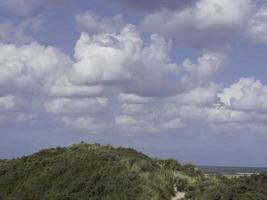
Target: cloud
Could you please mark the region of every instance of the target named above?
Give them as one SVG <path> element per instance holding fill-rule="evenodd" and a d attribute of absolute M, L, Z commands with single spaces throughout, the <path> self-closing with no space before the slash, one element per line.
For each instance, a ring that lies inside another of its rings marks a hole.
<path fill-rule="evenodd" d="M 18 122 L 22 123 L 29 122 L 37 118 L 38 118 L 38 114 L 33 113 L 33 114 L 22 113 L 18 113 L 15 120 Z"/>
<path fill-rule="evenodd" d="M 17 123 L 23 124 L 27 123 L 28 124 L 33 124 L 33 121 L 38 119 L 38 114 L 34 113 L 32 113 L 16 112 L 13 108 L 12 112 L 3 112 L 3 109 L 1 114 L 0 112 L 0 123 L 2 123 L 19 124 Z"/>
<path fill-rule="evenodd" d="M 191 94 L 197 94 L 198 89 L 189 92 L 184 94 L 178 94 L 175 98 L 170 98 L 160 110 L 162 109 L 160 118 L 171 119 L 177 117 L 182 120 L 185 125 L 201 124 L 211 131 L 214 131 L 220 133 L 239 133 L 243 131 L 250 132 L 263 132 L 267 130 L 266 124 L 267 118 L 266 110 L 267 94 L 267 86 L 262 84 L 260 81 L 253 78 L 241 78 L 237 83 L 233 83 L 231 86 L 224 88 L 218 87 L 216 84 L 205 92 L 203 91 L 203 95 L 196 96 Z M 262 128 L 254 128 L 258 126 Z"/>
<path fill-rule="evenodd" d="M 123 105 L 122 103 L 120 110 L 119 108 L 119 113 L 125 115 L 132 115 L 130 116 L 139 115 L 143 115 L 148 113 L 149 112 L 148 105 L 140 104 L 132 104 L 124 103 Z"/>
<path fill-rule="evenodd" d="M 90 130 L 90 126 L 91 127 L 93 126 L 95 122 L 94 118 L 88 117 L 83 117 L 73 118 L 67 117 L 63 117 L 62 120 L 62 122 L 66 124 L 68 126 L 75 129 Z"/>
<path fill-rule="evenodd" d="M 133 93 L 142 96 L 149 96 L 168 95 L 176 90 L 175 82 L 177 84 L 180 75 L 174 76 L 178 66 L 174 63 L 172 63 L 168 55 L 169 49 L 169 45 L 164 39 L 157 35 L 153 35 L 151 36 L 149 45 L 144 45 L 144 41 L 136 29 L 133 25 L 127 25 L 117 33 L 109 33 L 90 35 L 86 33 L 82 33 L 80 38 L 75 47 L 75 57 L 76 61 L 70 73 L 70 79 L 74 84 L 97 85 L 123 85 L 123 90 L 127 93 Z M 172 75 L 175 79 L 169 79 Z"/>
<path fill-rule="evenodd" d="M 56 6 L 57 5 L 63 3 L 63 0 L 48 0 L 44 1 L 36 0 L 1 0 L 0 3 L 0 8 L 4 9 L 13 14 L 18 15 L 28 15 L 36 9 L 42 7 Z"/>
<path fill-rule="evenodd" d="M 217 98 L 218 92 L 222 91 L 221 90 L 221 87 L 218 85 L 214 83 L 210 83 L 209 85 L 202 87 L 198 87 L 187 92 L 178 94 L 174 97 L 172 97 L 170 101 L 173 102 L 174 102 L 178 105 L 201 105 L 199 106 L 211 105 L 217 102 L 218 100 L 218 96 Z"/>
<path fill-rule="evenodd" d="M 14 43 L 18 44 L 29 43 L 33 41 L 32 35 L 34 35 L 38 33 L 44 29 L 44 24 L 46 20 L 43 17 L 39 16 L 38 17 L 34 17 L 25 19 L 18 22 L 6 21 L 4 21 L 0 22 L 0 42 L 7 43 Z"/>
<path fill-rule="evenodd" d="M 17 46 L 13 44 L 0 44 L 0 68 L 1 72 L 0 77 L 0 83 L 1 93 L 16 92 L 33 92 L 44 89 L 44 87 L 57 78 L 58 74 L 62 73 L 71 63 L 68 57 L 55 48 L 50 46 L 46 47 L 42 46 L 37 43 L 32 43 L 27 45 Z"/>
<path fill-rule="evenodd" d="M 93 134 L 105 133 L 107 134 L 111 132 L 114 127 L 108 122 L 99 121 L 98 119 L 88 116 L 80 116 L 76 117 L 64 116 L 59 120 L 62 122 L 68 127 L 74 130 L 78 130 L 81 132 Z"/>
<path fill-rule="evenodd" d="M 267 86 L 262 84 L 259 80 L 257 80 L 254 78 L 242 78 L 236 83 L 232 84 L 229 88 L 225 88 L 222 93 L 218 94 L 218 96 L 223 104 L 227 106 L 229 108 L 235 110 L 247 111 L 266 112 L 267 110 Z"/>
<path fill-rule="evenodd" d="M 81 36 L 75 47 L 75 57 L 77 61 L 73 67 L 71 75 L 71 80 L 76 83 L 93 85 L 103 83 L 117 83 L 126 81 L 131 79 L 131 74 L 123 64 L 129 60 L 130 62 L 130 57 L 133 52 L 136 43 L 138 39 L 134 33 L 132 34 L 128 28 L 122 34 L 118 35 L 112 34 L 107 34 L 94 36 L 90 36 L 83 32 Z"/>
<path fill-rule="evenodd" d="M 66 76 L 65 76 L 58 78 L 48 89 L 48 93 L 50 96 L 59 97 L 74 97 L 72 96 L 79 97 L 94 97 L 101 96 L 103 92 L 104 88 L 103 87 L 98 85 L 94 86 L 78 85 L 76 85 L 70 82 L 69 78 Z"/>
<path fill-rule="evenodd" d="M 202 47 L 206 48 L 228 44 L 232 41 L 236 40 L 237 36 L 245 32 L 247 21 L 251 17 L 253 6 L 250 0 L 234 0 L 236 1 L 228 0 L 219 1 L 213 0 L 199 0 L 196 4 L 181 10 L 170 10 L 166 9 L 153 13 L 147 15 L 141 25 L 141 29 L 147 32 L 159 33 L 173 39 L 177 45 L 181 46 Z M 161 23 L 161 27 L 157 25 Z"/>
<path fill-rule="evenodd" d="M 243 78 L 227 87 L 217 83 L 214 78 L 224 64 L 225 54 L 205 50 L 203 54 L 195 58 L 188 58 L 180 62 L 171 60 L 170 53 L 172 43 L 158 34 L 143 35 L 137 27 L 131 24 L 117 25 L 116 17 L 105 18 L 88 11 L 75 16 L 77 23 L 81 23 L 82 32 L 75 46 L 73 59 L 60 50 L 51 46 L 44 46 L 36 42 L 32 42 L 22 45 L 8 44 L 4 43 L 0 44 L 0 105 L 2 121 L 6 120 L 10 122 L 22 122 L 38 119 L 41 115 L 48 120 L 55 120 L 70 128 L 92 133 L 116 132 L 120 134 L 136 133 L 159 133 L 203 127 L 207 130 L 219 132 L 233 129 L 237 132 L 243 131 L 242 126 L 251 129 L 257 126 L 262 127 L 259 131 L 265 130 L 267 105 L 267 86 L 253 78 Z M 204 21 L 198 25 L 207 29 L 218 25 L 227 27 L 230 23 L 230 27 L 238 26 L 240 19 L 239 14 L 234 12 L 242 3 L 238 1 L 234 2 L 227 1 L 211 4 L 212 0 L 201 0 L 196 5 Z M 217 5 L 222 7 L 222 13 L 209 21 L 205 21 L 207 13 L 217 14 L 214 10 Z M 186 18 L 196 8 L 192 6 L 178 12 L 185 12 Z M 201 5 L 210 12 L 202 13 Z M 13 114 L 6 110 L 16 108 Z M 234 21 L 229 21 L 232 16 Z"/>
<path fill-rule="evenodd" d="M 21 110 L 25 112 L 27 106 L 32 104 L 30 114 L 37 112 L 60 121 L 65 125 L 74 129 L 91 131 L 95 133 L 103 131 L 107 127 L 123 132 L 129 132 L 129 127 L 132 133 L 143 132 L 157 132 L 187 127 L 183 118 L 178 113 L 162 115 L 166 112 L 171 113 L 174 109 L 168 111 L 164 105 L 170 102 L 177 108 L 183 105 L 192 105 L 205 106 L 216 102 L 216 93 L 220 87 L 210 82 L 223 63 L 224 55 L 219 53 L 207 52 L 195 60 L 187 59 L 180 65 L 172 61 L 169 55 L 172 44 L 157 34 L 152 34 L 148 39 L 144 38 L 134 25 L 127 24 L 117 28 L 113 31 L 96 27 L 96 31 L 90 31 L 82 32 L 80 37 L 75 46 L 73 60 L 56 48 L 50 46 L 46 47 L 36 43 L 32 43 L 24 45 L 0 44 L 0 65 L 2 72 L 0 76 L 0 85 L 3 95 L 17 94 Z M 94 16 L 99 24 L 112 23 L 116 22 L 106 22 L 106 18 Z M 196 98 L 203 92 L 202 98 Z"/>
<path fill-rule="evenodd" d="M 223 63 L 224 59 L 224 54 L 212 52 L 207 52 L 202 56 L 197 59 L 197 64 L 187 58 L 180 66 L 172 61 L 169 56 L 169 52 L 171 48 L 171 43 L 167 41 L 162 37 L 156 34 L 151 34 L 149 41 L 145 40 L 135 26 L 129 24 L 117 27 L 114 18 L 109 19 L 97 16 L 92 11 L 88 11 L 79 15 L 88 20 L 88 22 L 93 21 L 92 25 L 87 33 L 83 32 L 76 44 L 75 49 L 75 63 L 68 77 L 72 83 L 90 86 L 112 86 L 120 87 L 123 93 L 146 97 L 151 97 L 170 96 L 176 93 L 209 83 L 212 78 L 217 72 Z"/>
<path fill-rule="evenodd" d="M 1 7 L 9 11 L 14 14 L 23 15 L 27 14 L 36 7 L 39 6 L 40 2 L 39 4 L 38 1 L 32 0 L 2 0 L 0 4 Z"/>
<path fill-rule="evenodd" d="M 205 127 L 204 129 L 210 132 L 213 132 L 227 134 L 237 134 L 245 131 L 247 133 L 262 133 L 267 130 L 266 121 L 267 121 L 266 106 L 266 86 L 259 81 L 253 78 L 241 78 L 238 82 L 233 84 L 228 88 L 223 88 L 217 84 L 211 83 L 208 85 L 190 90 L 187 92 L 178 94 L 174 97 L 170 97 L 162 99 L 156 104 L 145 105 L 148 112 L 143 111 L 140 116 L 146 121 L 153 125 L 156 130 L 162 130 L 163 124 L 171 126 L 172 122 L 177 122 L 178 126 L 181 121 L 181 128 L 198 127 Z M 130 111 L 128 115 L 132 115 Z"/>
<path fill-rule="evenodd" d="M 197 63 L 191 63 L 193 62 L 189 59 L 185 59 L 183 63 L 183 67 L 184 73 L 182 80 L 184 84 L 192 87 L 193 86 L 199 86 L 209 84 L 210 82 L 216 74 L 222 65 L 225 59 L 225 55 L 221 53 L 209 52 L 201 56 L 201 57 L 197 58 Z"/>
<path fill-rule="evenodd" d="M 106 17 L 102 17 L 97 15 L 92 11 L 87 11 L 79 14 L 76 14 L 75 17 L 76 23 L 81 30 L 81 31 L 86 32 L 90 34 L 110 33 L 118 32 L 120 30 L 127 24 L 121 15 L 117 15 L 113 17 L 108 18 Z"/>
<path fill-rule="evenodd" d="M 131 116 L 123 115 L 119 116 L 118 115 L 115 119 L 115 123 L 118 125 L 136 125 L 141 122 L 139 122 Z"/>
<path fill-rule="evenodd" d="M 15 107 L 15 96 L 7 95 L 9 96 L 0 96 L 0 110 L 7 110 L 11 109 Z"/>
<path fill-rule="evenodd" d="M 239 123 L 243 122 L 244 123 L 248 122 L 250 118 L 247 114 L 239 111 L 235 111 L 221 107 L 216 106 L 206 107 L 201 107 L 193 105 L 187 105 L 181 107 L 179 113 L 181 117 L 187 120 L 192 121 L 208 123 L 214 124 L 213 123 L 217 124 L 226 123 L 235 123 L 233 122 Z"/>
<path fill-rule="evenodd" d="M 179 129 L 183 127 L 184 127 L 184 125 L 181 119 L 180 118 L 176 118 L 170 121 L 164 122 L 160 124 L 161 127 L 167 129 Z"/>
<path fill-rule="evenodd" d="M 106 98 L 85 98 L 81 99 L 61 98 L 57 98 L 53 100 L 46 102 L 44 106 L 47 112 L 55 114 L 74 114 L 95 113 L 103 111 L 107 106 L 108 104 L 108 99 Z"/>
<path fill-rule="evenodd" d="M 253 15 L 254 16 L 250 19 L 247 30 L 247 35 L 249 39 L 256 43 L 261 43 L 266 44 L 267 42 L 267 5 L 266 5 L 262 7 Z"/>
<path fill-rule="evenodd" d="M 180 1 L 174 0 L 161 0 L 145 1 L 127 0 L 118 0 L 116 1 L 123 5 L 130 8 L 141 11 L 151 11 L 164 8 L 173 9 L 181 9 L 196 2 L 198 0 L 178 0 Z"/>
<path fill-rule="evenodd" d="M 123 102 L 137 104 L 141 104 L 148 103 L 151 99 L 152 98 L 146 97 L 142 97 L 135 94 L 129 94 L 121 93 L 118 98 Z"/>

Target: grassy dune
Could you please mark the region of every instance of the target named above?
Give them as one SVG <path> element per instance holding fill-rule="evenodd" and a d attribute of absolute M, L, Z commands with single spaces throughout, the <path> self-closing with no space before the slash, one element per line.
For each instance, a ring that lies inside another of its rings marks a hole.
<path fill-rule="evenodd" d="M 172 159 L 165 160 L 159 159 L 154 159 L 132 149 L 126 148 L 115 148 L 109 145 L 103 146 L 96 144 L 88 144 L 82 143 L 77 145 L 73 145 L 67 148 L 55 148 L 43 150 L 33 155 L 11 160 L 0 160 L 0 200 L 164 200 L 177 199 L 185 194 L 184 199 L 199 200 L 267 200 L 267 174 L 252 175 L 248 177 L 230 178 L 219 176 L 203 176 L 202 172 L 194 166 L 190 164 L 183 165 Z"/>
<path fill-rule="evenodd" d="M 181 187 L 185 187 L 187 180 L 193 180 L 195 176 L 202 174 L 191 165 L 182 165 L 173 160 L 165 160 L 153 159 L 132 149 L 120 148 L 115 148 L 111 146 L 92 145 L 83 143 L 78 145 L 74 145 L 68 148 L 59 148 L 43 150 L 33 155 L 13 160 L 0 162 L 0 194 L 3 200 L 47 200 L 81 200 L 85 199 L 96 200 L 139 200 L 170 200 L 174 193 L 174 185 Z"/>

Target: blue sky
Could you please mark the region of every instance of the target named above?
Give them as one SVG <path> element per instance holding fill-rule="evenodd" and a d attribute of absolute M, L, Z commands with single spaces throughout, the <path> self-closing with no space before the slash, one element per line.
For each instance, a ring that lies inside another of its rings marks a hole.
<path fill-rule="evenodd" d="M 266 148 L 267 136 L 267 58 L 267 0 L 189 0 L 157 0 L 145 1 L 123 0 L 59 0 L 55 1 L 23 0 L 1 0 L 0 6 L 0 158 L 11 158 L 29 154 L 43 148 L 68 145 L 82 141 L 133 147 L 152 156 L 163 157 L 171 157 L 183 162 L 205 165 L 255 166 L 267 166 Z"/>

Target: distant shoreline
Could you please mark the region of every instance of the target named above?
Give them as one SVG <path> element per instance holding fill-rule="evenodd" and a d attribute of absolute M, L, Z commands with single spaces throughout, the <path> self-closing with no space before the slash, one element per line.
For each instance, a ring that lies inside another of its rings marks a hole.
<path fill-rule="evenodd" d="M 196 166 L 204 172 L 202 173 L 209 174 L 220 174 L 225 175 L 223 174 L 230 175 L 239 175 L 237 174 L 245 175 L 249 175 L 254 174 L 267 172 L 267 167 L 238 167 L 220 166 Z"/>

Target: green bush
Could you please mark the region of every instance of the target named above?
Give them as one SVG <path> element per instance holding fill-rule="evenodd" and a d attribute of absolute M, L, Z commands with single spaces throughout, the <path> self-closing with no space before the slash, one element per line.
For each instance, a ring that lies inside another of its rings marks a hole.
<path fill-rule="evenodd" d="M 188 199 L 197 200 L 246 200 L 250 199 L 257 200 L 267 200 L 267 173 L 255 175 L 249 176 L 245 176 L 237 178 L 228 178 L 221 176 L 217 176 L 216 179 L 212 178 L 204 180 L 200 182 L 194 186 L 192 191 L 188 192 L 186 196 Z"/>
<path fill-rule="evenodd" d="M 74 145 L 68 148 L 56 148 L 43 150 L 33 155 L 9 161 L 0 161 L 0 196 L 6 200 L 88 200 L 121 200 L 165 200 L 169 200 L 174 192 L 173 182 L 171 170 L 166 167 L 160 167 L 156 160 L 150 158 L 132 149 L 120 148 L 115 148 L 111 146 L 101 146 L 98 144 L 91 145 L 84 142 L 78 145 Z"/>

